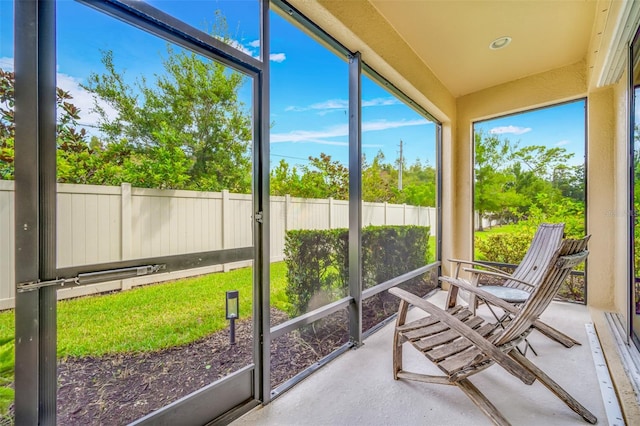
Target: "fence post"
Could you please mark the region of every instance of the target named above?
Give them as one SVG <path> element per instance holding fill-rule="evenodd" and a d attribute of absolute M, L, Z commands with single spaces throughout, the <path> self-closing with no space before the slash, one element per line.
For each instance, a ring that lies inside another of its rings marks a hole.
<path fill-rule="evenodd" d="M 130 183 L 121 183 L 121 260 L 129 260 L 132 256 L 132 188 Z"/>
<path fill-rule="evenodd" d="M 231 238 L 232 226 L 225 226 L 225 222 L 229 224 L 232 219 L 232 215 L 230 201 L 230 195 L 228 190 L 225 189 L 221 191 L 222 199 L 222 213 L 221 218 L 222 224 L 222 249 L 229 248 L 231 242 Z M 228 264 L 222 264 L 223 272 L 227 272 L 231 269 Z"/>
<path fill-rule="evenodd" d="M 230 242 L 230 238 L 231 226 L 225 226 L 225 221 L 227 224 L 231 222 L 230 200 L 230 196 L 229 191 L 225 189 L 221 191 L 222 199 L 222 209 L 221 222 L 223 232 L 222 233 L 222 249 L 228 248 Z"/>
<path fill-rule="evenodd" d="M 387 218 L 388 220 L 388 202 L 384 202 L 384 225 L 387 225 L 388 223 Z"/>
<path fill-rule="evenodd" d="M 290 214 L 291 196 L 288 194 L 285 195 L 284 217 L 284 226 L 285 232 L 289 230 L 290 230 Z"/>
<path fill-rule="evenodd" d="M 328 201 L 329 201 L 328 205 L 329 213 L 328 211 L 329 225 L 329 229 L 333 229 L 334 227 L 334 220 L 335 220 L 333 215 L 334 199 L 333 197 L 329 197 Z"/>
<path fill-rule="evenodd" d="M 133 257 L 132 250 L 132 188 L 130 183 L 121 183 L 121 260 L 128 260 Z M 128 290 L 132 288 L 131 284 L 132 280 L 120 280 L 120 286 L 122 290 Z"/>
<path fill-rule="evenodd" d="M 408 224 L 406 222 L 406 203 L 403 203 L 403 225 L 404 225 Z"/>

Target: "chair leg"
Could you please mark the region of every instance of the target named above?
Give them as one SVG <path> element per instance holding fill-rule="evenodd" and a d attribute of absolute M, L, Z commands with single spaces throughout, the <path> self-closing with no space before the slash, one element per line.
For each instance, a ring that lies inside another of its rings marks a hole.
<path fill-rule="evenodd" d="M 465 378 L 455 383 L 473 402 L 480 409 L 497 425 L 502 426 L 507 426 L 511 424 L 508 421 L 498 410 L 469 380 Z"/>
<path fill-rule="evenodd" d="M 394 331 L 393 346 L 393 374 L 394 380 L 398 380 L 398 374 L 402 369 L 402 358 L 403 342 L 401 337 L 399 333 L 396 328 Z M 402 300 L 400 302 L 398 314 L 396 320 L 396 327 L 403 325 L 405 324 L 408 309 L 409 305 L 406 301 Z"/>
<path fill-rule="evenodd" d="M 394 332 L 393 347 L 393 376 L 395 381 L 399 379 L 398 375 L 402 370 L 402 356 L 403 344 L 400 340 L 399 332 Z"/>
<path fill-rule="evenodd" d="M 576 400 L 558 384 L 545 373 L 517 351 L 512 351 L 508 354 L 524 367 L 536 376 L 536 378 L 576 413 L 583 417 L 584 420 L 592 424 L 597 423 L 597 418 Z"/>
<path fill-rule="evenodd" d="M 534 328 L 536 329 L 546 336 L 568 348 L 572 347 L 574 345 L 581 345 L 581 343 L 556 329 L 541 321 L 536 321 L 534 324 Z"/>

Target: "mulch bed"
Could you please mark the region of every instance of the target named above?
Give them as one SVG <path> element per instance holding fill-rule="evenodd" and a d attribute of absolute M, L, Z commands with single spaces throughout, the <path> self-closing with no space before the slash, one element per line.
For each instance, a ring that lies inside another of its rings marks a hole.
<path fill-rule="evenodd" d="M 196 342 L 184 346 L 153 352 L 111 355 L 99 357 L 69 358 L 60 361 L 58 367 L 58 396 L 57 423 L 65 425 L 117 425 L 126 424 L 165 406 L 241 368 L 251 364 L 253 360 L 252 322 L 249 318 L 236 322 L 236 345 L 229 345 L 229 330 L 223 330 Z M 315 323 L 284 335 L 271 342 L 271 388 L 276 387 L 330 353 L 348 341 L 348 320 L 346 310 L 341 310 Z M 363 305 L 363 329 L 367 330 L 397 310 L 397 299 L 387 293 L 383 292 L 365 301 Z M 420 280 L 413 290 L 419 294 L 425 294 L 436 286 L 434 279 Z M 289 319 L 285 313 L 271 308 L 271 324 L 279 324 Z"/>
<path fill-rule="evenodd" d="M 85 425 L 90 424 L 113 425 L 127 424 L 207 385 L 251 363 L 253 348 L 251 318 L 236 322 L 236 345 L 229 345 L 229 330 L 224 330 L 199 341 L 187 345 L 149 353 L 111 355 L 100 357 L 69 358 L 58 362 L 58 424 L 71 425 Z M 271 384 L 276 387 L 346 342 L 346 326 L 335 327 L 342 321 L 335 317 L 329 326 L 316 333 L 312 330 L 288 333 L 272 342 Z M 279 323 L 287 320 L 286 314 L 271 308 L 272 323 Z"/>

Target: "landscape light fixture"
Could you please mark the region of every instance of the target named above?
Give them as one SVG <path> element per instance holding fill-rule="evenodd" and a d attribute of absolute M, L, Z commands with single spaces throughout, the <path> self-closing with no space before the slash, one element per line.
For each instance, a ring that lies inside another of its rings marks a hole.
<path fill-rule="evenodd" d="M 226 317 L 230 322 L 230 344 L 233 345 L 235 344 L 235 321 L 239 316 L 239 291 L 237 290 L 226 291 L 226 302 L 225 306 L 226 310 Z"/>
<path fill-rule="evenodd" d="M 496 50 L 501 49 L 509 45 L 512 39 L 508 36 L 503 36 L 494 40 L 490 43 L 489 48 L 492 50 Z"/>

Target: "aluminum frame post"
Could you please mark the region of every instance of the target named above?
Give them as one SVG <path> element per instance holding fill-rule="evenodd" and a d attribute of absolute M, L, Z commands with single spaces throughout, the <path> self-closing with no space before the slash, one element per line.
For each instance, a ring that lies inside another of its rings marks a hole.
<path fill-rule="evenodd" d="M 361 142 L 361 75 L 362 67 L 361 54 L 357 52 L 349 56 L 349 226 L 348 241 L 349 263 L 349 295 L 353 298 L 353 302 L 349 306 L 349 334 L 351 342 L 357 347 L 362 344 L 362 256 L 361 244 L 362 212 L 362 165 Z"/>
<path fill-rule="evenodd" d="M 16 287 L 20 283 L 44 281 L 55 277 L 56 271 L 56 161 L 56 60 L 55 1 L 15 1 L 15 164 L 15 241 Z M 16 292 L 15 418 L 16 424 L 56 425 L 57 360 L 56 355 L 56 288 L 41 288 L 27 292 Z"/>
<path fill-rule="evenodd" d="M 271 400 L 270 372 L 270 348 L 271 344 L 270 329 L 270 191 L 270 131 L 269 110 L 270 94 L 269 53 L 270 39 L 269 0 L 260 0 L 260 12 L 261 50 L 262 68 L 254 80 L 254 127 L 255 131 L 253 155 L 254 161 L 254 212 L 260 213 L 260 219 L 254 222 L 255 247 L 254 282 L 254 362 L 256 366 L 255 373 L 255 398 L 265 404 Z"/>

